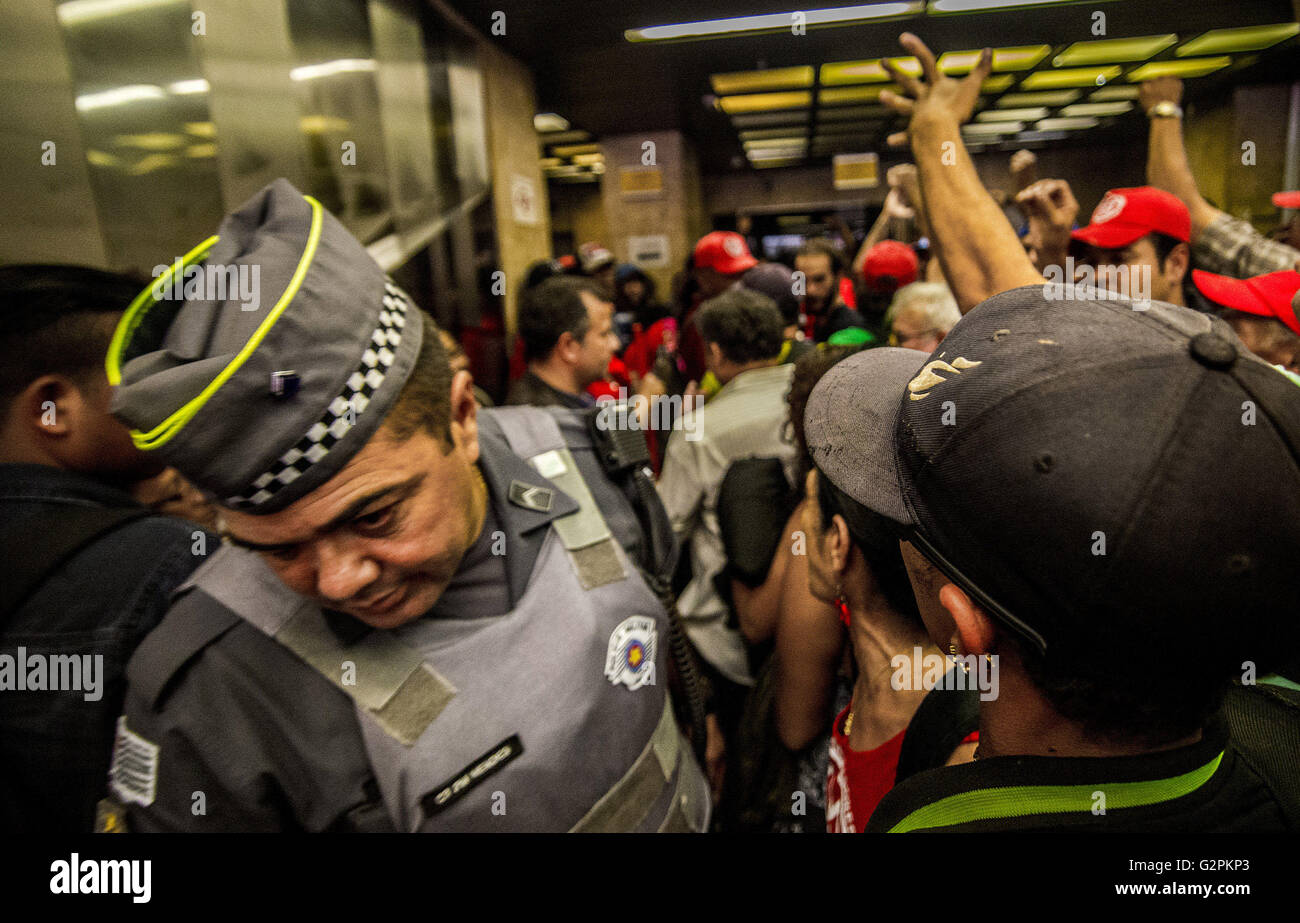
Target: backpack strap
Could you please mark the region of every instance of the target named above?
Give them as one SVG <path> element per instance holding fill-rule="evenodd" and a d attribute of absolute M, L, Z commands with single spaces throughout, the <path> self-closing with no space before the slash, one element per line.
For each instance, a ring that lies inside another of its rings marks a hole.
<path fill-rule="evenodd" d="M 979 710 L 980 702 L 978 689 L 960 689 L 961 683 L 953 681 L 950 674 L 959 668 L 954 666 L 941 683 L 927 694 L 907 727 L 900 753 L 894 784 L 898 784 L 915 773 L 945 765 L 953 752 L 967 736 L 979 728 Z"/>
<path fill-rule="evenodd" d="M 42 516 L 41 528 L 33 530 L 20 529 L 10 525 L 0 530 L 0 552 L 6 563 L 6 579 L 0 583 L 0 618 L 6 618 L 15 613 L 45 581 L 81 550 L 125 524 L 152 514 L 148 507 L 115 507 L 72 505 L 61 505 Z"/>

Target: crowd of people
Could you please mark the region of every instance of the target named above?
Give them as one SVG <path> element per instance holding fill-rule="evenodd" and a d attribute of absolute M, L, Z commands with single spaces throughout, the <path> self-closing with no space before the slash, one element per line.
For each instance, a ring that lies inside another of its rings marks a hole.
<path fill-rule="evenodd" d="M 275 307 L 266 317 L 199 294 L 168 303 L 119 275 L 71 267 L 3 267 L 1 538 L 11 573 L 0 634 L 6 653 L 103 657 L 98 698 L 0 692 L 0 820 L 7 829 L 832 831 L 998 830 L 1245 831 L 1300 829 L 1300 663 L 1294 617 L 1300 597 L 1300 221 L 1267 237 L 1202 197 L 1184 151 L 1180 80 L 1144 82 L 1148 186 L 1108 190 L 1085 224 L 1067 177 L 1039 178 L 1031 151 L 1012 157 L 1009 189 L 985 189 L 961 140 L 991 56 L 961 80 L 943 75 L 920 38 L 902 36 L 921 73 L 888 70 L 900 89 L 881 98 L 907 121 L 884 207 L 866 237 L 808 238 L 787 263 L 756 259 L 744 234 L 719 229 L 700 238 L 664 301 L 648 273 L 596 244 L 532 265 L 520 287 L 513 380 L 501 409 L 473 383 L 463 351 L 388 280 L 340 224 L 282 180 L 226 221 L 208 263 L 262 263 Z"/>

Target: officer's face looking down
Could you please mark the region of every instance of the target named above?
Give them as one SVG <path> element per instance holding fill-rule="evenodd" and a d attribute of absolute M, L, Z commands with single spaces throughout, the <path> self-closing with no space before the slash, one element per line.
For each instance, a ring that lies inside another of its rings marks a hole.
<path fill-rule="evenodd" d="M 482 529 L 487 501 L 486 487 L 478 470 L 477 410 L 470 373 L 462 371 L 451 377 L 449 440 L 421 427 L 401 439 L 391 424 L 394 411 L 366 445 L 340 472 L 315 491 L 281 511 L 266 516 L 223 510 L 227 535 L 236 543 L 258 550 L 280 579 L 293 590 L 376 628 L 393 628 L 421 616 L 437 602 Z"/>

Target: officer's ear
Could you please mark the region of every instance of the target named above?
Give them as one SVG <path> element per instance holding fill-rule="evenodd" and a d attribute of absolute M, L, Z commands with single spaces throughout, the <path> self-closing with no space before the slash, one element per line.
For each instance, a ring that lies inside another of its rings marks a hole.
<path fill-rule="evenodd" d="M 453 375 L 450 391 L 450 424 L 454 445 L 466 454 L 467 461 L 472 464 L 477 462 L 479 455 L 477 424 L 478 405 L 472 388 L 473 380 L 470 371 L 462 370 Z"/>

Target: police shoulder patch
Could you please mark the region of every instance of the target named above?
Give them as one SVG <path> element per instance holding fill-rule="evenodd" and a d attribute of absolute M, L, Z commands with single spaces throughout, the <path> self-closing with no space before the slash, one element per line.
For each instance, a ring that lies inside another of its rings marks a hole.
<path fill-rule="evenodd" d="M 653 618 L 646 616 L 631 616 L 620 623 L 611 634 L 607 650 L 605 676 L 613 684 L 622 684 L 633 690 L 646 685 L 654 685 L 655 658 L 657 643 L 657 627 Z"/>

